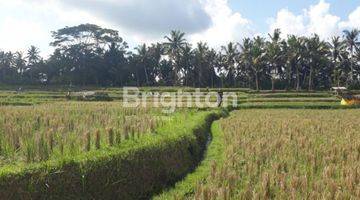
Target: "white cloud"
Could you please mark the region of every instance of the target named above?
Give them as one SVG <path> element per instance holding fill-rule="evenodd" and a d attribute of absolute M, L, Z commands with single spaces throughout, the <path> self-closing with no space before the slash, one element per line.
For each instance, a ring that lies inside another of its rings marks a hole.
<path fill-rule="evenodd" d="M 118 26 L 122 27 L 128 31 L 134 33 L 143 33 L 147 35 L 156 35 L 169 33 L 169 30 L 179 29 L 189 33 L 199 32 L 200 31 L 208 28 L 211 24 L 211 20 L 209 16 L 205 11 L 199 0 L 157 0 L 155 1 L 147 0 L 77 0 L 58 0 L 68 7 L 87 11 L 100 18 L 108 21 Z"/>
<path fill-rule="evenodd" d="M 348 21 L 341 22 L 339 25 L 341 29 L 348 29 L 355 28 L 360 29 L 360 5 L 358 8 L 351 13 L 350 14 L 347 20 Z"/>
<path fill-rule="evenodd" d="M 30 47 L 30 46 L 38 43 L 44 40 L 49 41 L 50 37 L 49 33 L 44 30 L 39 23 L 38 23 L 24 19 L 20 19 L 12 18 L 8 17 L 1 20 L 0 29 L 0 47 L 7 50 L 14 51 L 20 50 L 24 51 L 26 47 Z"/>
<path fill-rule="evenodd" d="M 309 19 L 309 23 L 307 27 L 307 33 L 316 33 L 321 37 L 325 39 L 329 38 L 339 33 L 338 24 L 340 22 L 340 18 L 337 16 L 332 15 L 329 13 L 330 9 L 330 4 L 325 2 L 325 0 L 321 0 L 317 5 L 311 6 L 309 10 L 306 14 Z"/>
<path fill-rule="evenodd" d="M 52 39 L 50 32 L 68 26 L 72 26 L 84 23 L 93 23 L 101 26 L 118 30 L 120 35 L 133 47 L 142 43 L 162 42 L 165 34 L 169 33 L 172 28 L 187 32 L 187 37 L 192 44 L 201 41 L 208 42 L 211 47 L 218 47 L 232 41 L 240 41 L 245 37 L 251 37 L 258 33 L 253 28 L 251 20 L 232 10 L 229 5 L 227 0 L 159 0 L 155 1 L 145 0 L 104 0 L 106 6 L 98 9 L 94 3 L 101 0 L 82 0 L 78 1 L 62 0 L 0 0 L 0 50 L 25 50 L 31 45 L 39 46 L 44 55 L 51 54 L 52 48 L 48 46 Z M 341 32 L 345 28 L 360 28 L 360 6 L 348 15 L 348 19 L 341 21 L 339 17 L 330 13 L 330 4 L 324 0 L 320 0 L 318 4 L 309 7 L 297 15 L 286 9 L 280 10 L 275 17 L 269 20 L 269 32 L 277 28 L 281 28 L 284 37 L 288 34 L 305 35 L 317 33 L 324 39 Z M 132 14 L 125 12 L 126 8 L 130 8 Z M 133 11 L 139 8 L 140 11 Z"/>
<path fill-rule="evenodd" d="M 11 0 L 13 1 L 0 0 L 0 50 L 22 51 L 25 52 L 32 44 L 40 48 L 42 55 L 46 56 L 51 53 L 52 49 L 49 44 L 52 40 L 50 32 L 66 26 L 70 26 L 91 21 L 98 24 L 103 24 L 105 23 L 84 12 L 78 12 L 66 10 L 54 0 Z"/>
<path fill-rule="evenodd" d="M 241 14 L 237 12 L 232 11 L 228 4 L 228 0 L 203 0 L 201 1 L 212 20 L 213 24 L 210 28 L 202 32 L 195 34 L 191 35 L 191 40 L 193 44 L 200 41 L 204 41 L 209 42 L 210 46 L 217 47 L 224 45 L 228 42 L 233 41 L 240 41 L 242 38 L 252 36 L 254 32 L 251 27 L 252 27 L 251 21 L 241 16 Z"/>
<path fill-rule="evenodd" d="M 274 32 L 272 31 L 276 29 L 281 29 L 283 35 L 287 35 L 292 34 L 301 35 L 305 34 L 306 30 L 304 23 L 304 18 L 301 14 L 297 16 L 288 10 L 286 9 L 281 9 L 277 14 L 277 15 L 276 19 L 271 19 L 269 20 L 270 26 L 270 32 Z"/>
<path fill-rule="evenodd" d="M 217 47 L 231 41 L 238 41 L 245 37 L 252 36 L 254 32 L 251 28 L 251 24 L 250 20 L 246 19 L 239 13 L 232 11 L 228 4 L 228 0 L 159 0 L 155 5 L 153 1 L 141 0 L 110 0 L 100 3 L 106 6 L 93 6 L 101 1 L 95 0 L 90 3 L 84 0 L 80 0 L 70 6 L 77 9 L 84 9 L 88 11 L 95 10 L 96 15 L 107 19 L 116 26 L 124 28 L 122 32 L 125 34 L 125 39 L 131 38 L 136 44 L 145 43 L 149 43 L 163 41 L 163 37 L 173 29 L 183 31 L 187 34 L 187 37 L 193 45 L 200 41 L 206 41 L 213 47 Z M 70 0 L 59 0 L 64 3 L 70 5 Z M 112 5 L 111 9 L 105 5 Z"/>
<path fill-rule="evenodd" d="M 323 39 L 328 39 L 335 35 L 339 35 L 343 29 L 347 27 L 354 28 L 360 28 L 360 7 L 353 12 L 349 16 L 349 20 L 345 22 L 341 21 L 340 17 L 330 14 L 330 7 L 331 5 L 324 0 L 320 0 L 318 4 L 310 6 L 310 8 L 303 10 L 302 14 L 296 15 L 287 9 L 283 9 L 278 12 L 276 18 L 272 18 L 269 20 L 270 28 L 270 32 L 279 27 L 283 33 L 283 37 L 289 34 L 293 34 L 303 36 L 303 35 L 308 36 L 315 33 L 319 35 Z"/>
<path fill-rule="evenodd" d="M 201 40 L 208 41 L 211 46 L 220 46 L 229 41 L 238 40 L 246 36 L 251 36 L 251 24 L 249 20 L 242 17 L 240 13 L 233 12 L 228 5 L 227 0 L 179 0 L 175 1 L 163 0 L 157 2 L 142 0 L 106 0 L 104 5 L 109 5 L 105 8 L 101 9 L 93 5 L 100 0 L 82 1 L 71 2 L 68 0 L 16 0 L 10 1 L 4 0 L 0 0 L 0 34 L 2 37 L 0 41 L 0 49 L 9 50 L 25 50 L 31 45 L 39 46 L 44 55 L 51 54 L 52 48 L 48 46 L 51 41 L 51 31 L 57 30 L 66 26 L 71 26 L 83 23 L 93 23 L 101 26 L 118 30 L 120 35 L 133 47 L 142 43 L 149 43 L 163 41 L 163 37 L 173 29 L 178 29 L 186 32 L 190 42 L 195 43 Z M 127 10 L 123 6 L 127 7 L 138 8 L 145 12 L 124 12 Z M 119 12 L 124 9 L 123 16 L 119 19 L 116 8 L 121 8 Z M 127 24 L 123 24 L 131 18 L 133 23 Z M 157 34 L 151 29 L 155 28 L 160 30 Z M 147 8 L 151 11 L 146 13 Z M 111 12 L 107 13 L 111 7 Z M 115 5 L 112 9 L 111 5 Z M 159 23 L 157 27 L 155 23 Z"/>

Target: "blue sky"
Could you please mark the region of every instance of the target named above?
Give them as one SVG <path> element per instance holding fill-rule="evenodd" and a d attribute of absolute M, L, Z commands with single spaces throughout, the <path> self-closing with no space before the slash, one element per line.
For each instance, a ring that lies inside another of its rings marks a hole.
<path fill-rule="evenodd" d="M 281 29 L 283 38 L 290 34 L 309 36 L 314 33 L 318 34 L 324 41 L 335 35 L 341 35 L 344 29 L 360 28 L 360 0 L 249 0 L 75 0 L 0 0 L 0 50 L 25 51 L 31 44 L 39 47 L 45 56 L 50 54 L 54 50 L 48 45 L 52 41 L 51 32 L 67 26 L 73 26 L 85 23 L 90 23 L 118 30 L 120 35 L 129 43 L 131 48 L 143 43 L 161 42 L 171 30 L 179 30 L 186 32 L 187 40 L 194 45 L 198 42 L 206 42 L 213 48 L 219 48 L 229 42 L 241 42 L 244 37 L 252 37 L 258 35 L 265 37 L 275 29 Z"/>
<path fill-rule="evenodd" d="M 320 0 L 229 0 L 229 4 L 232 9 L 237 12 L 241 13 L 245 18 L 249 18 L 253 22 L 255 27 L 260 31 L 267 31 L 268 29 L 267 19 L 275 16 L 280 9 L 286 8 L 290 11 L 298 15 L 302 13 L 303 9 L 307 9 L 311 5 L 317 4 Z M 360 0 L 327 0 L 326 2 L 331 3 L 330 13 L 340 17 L 341 19 L 345 20 L 352 11 L 360 5 Z"/>

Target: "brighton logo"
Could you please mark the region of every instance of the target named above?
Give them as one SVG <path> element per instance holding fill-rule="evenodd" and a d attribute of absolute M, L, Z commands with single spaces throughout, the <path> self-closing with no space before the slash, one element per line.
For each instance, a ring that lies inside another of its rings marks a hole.
<path fill-rule="evenodd" d="M 234 92 L 226 92 L 204 91 L 199 88 L 191 92 L 184 91 L 180 89 L 176 92 L 148 92 L 142 91 L 136 87 L 123 87 L 123 106 L 127 108 L 142 107 L 150 107 L 163 108 L 163 112 L 170 113 L 175 112 L 176 108 L 207 108 L 226 107 L 231 105 L 236 108 L 238 101 L 237 94 Z"/>

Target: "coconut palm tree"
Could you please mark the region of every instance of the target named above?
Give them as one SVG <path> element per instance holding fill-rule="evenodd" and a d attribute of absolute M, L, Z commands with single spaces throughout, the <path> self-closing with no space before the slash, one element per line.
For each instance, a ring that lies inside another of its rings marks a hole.
<path fill-rule="evenodd" d="M 5 51 L 0 51 L 0 68 L 1 78 L 0 82 L 4 83 L 5 81 L 6 83 L 7 72 L 10 67 L 8 61 L 7 63 L 8 59 L 8 53 L 4 52 Z M 11 64 L 13 60 L 13 57 L 11 54 Z"/>
<path fill-rule="evenodd" d="M 20 80 L 23 81 L 23 77 L 26 67 L 26 62 L 22 52 L 16 52 L 14 61 L 15 67 L 17 71 L 17 72 L 20 76 Z"/>
<path fill-rule="evenodd" d="M 251 68 L 252 62 L 252 58 L 251 51 L 253 44 L 252 40 L 250 38 L 246 38 L 244 39 L 243 40 L 241 46 L 240 44 L 241 51 L 239 62 L 243 67 L 246 75 L 248 77 L 248 81 L 249 87 L 251 87 L 252 79 L 251 81 L 252 76 L 252 72 Z"/>
<path fill-rule="evenodd" d="M 216 83 L 215 83 L 218 79 L 217 77 L 216 70 L 220 68 L 220 62 L 218 54 L 214 49 L 212 49 L 208 51 L 207 56 L 208 68 L 207 66 L 208 74 L 208 85 L 214 88 L 214 87 Z"/>
<path fill-rule="evenodd" d="M 269 72 L 271 77 L 272 89 L 272 91 L 275 91 L 275 80 L 278 74 L 279 68 L 281 64 L 282 59 L 284 56 L 281 51 L 281 47 L 280 45 L 281 39 L 280 37 L 281 33 L 280 29 L 275 29 L 273 33 L 274 34 L 269 34 L 271 41 L 266 43 L 266 56 L 267 64 L 269 68 Z"/>
<path fill-rule="evenodd" d="M 197 43 L 197 47 L 194 51 L 194 65 L 196 77 L 197 81 L 196 79 L 197 84 L 196 85 L 200 87 L 204 87 L 207 83 L 206 82 L 207 73 L 210 72 L 206 69 L 209 65 L 207 58 L 208 51 L 209 49 L 207 44 L 202 42 Z"/>
<path fill-rule="evenodd" d="M 341 63 L 344 58 L 344 53 L 346 50 L 346 45 L 344 41 L 338 36 L 334 36 L 328 44 L 331 53 L 330 54 L 332 64 L 333 80 L 332 82 L 336 84 L 339 88 L 340 84 L 340 75 L 342 72 L 342 70 L 340 66 Z"/>
<path fill-rule="evenodd" d="M 305 38 L 301 37 L 300 38 L 294 35 L 289 35 L 287 41 L 288 47 L 286 57 L 287 55 L 288 63 L 288 67 L 291 68 L 286 71 L 290 71 L 294 70 L 295 72 L 296 79 L 296 83 L 295 87 L 298 92 L 301 88 L 300 79 L 301 68 L 301 64 L 306 56 L 305 55 L 306 50 L 305 47 Z"/>
<path fill-rule="evenodd" d="M 293 66 L 291 62 L 290 63 L 290 58 L 289 54 L 290 50 L 289 46 L 286 40 L 282 40 L 280 44 L 282 53 L 283 54 L 282 61 L 283 62 L 282 75 L 285 81 L 286 81 L 285 88 L 287 90 L 289 90 L 291 87 L 293 72 Z"/>
<path fill-rule="evenodd" d="M 345 41 L 347 45 L 348 49 L 350 53 L 350 61 L 351 69 L 349 78 L 348 82 L 350 82 L 352 83 L 354 79 L 354 65 L 355 61 L 354 60 L 354 56 L 355 50 L 358 50 L 359 48 L 358 46 L 360 45 L 359 38 L 359 34 L 360 34 L 359 30 L 355 29 L 351 30 L 352 31 L 346 30 L 344 31 Z"/>
<path fill-rule="evenodd" d="M 136 56 L 138 59 L 139 65 L 143 65 L 139 67 L 141 67 L 143 68 L 146 82 L 147 86 L 149 83 L 149 76 L 147 67 L 148 63 L 148 50 L 146 44 L 143 44 L 135 48 L 136 52 L 137 50 L 137 54 Z"/>
<path fill-rule="evenodd" d="M 241 48 L 240 63 L 245 67 L 248 72 L 248 76 L 254 79 L 255 81 L 255 86 L 256 90 L 260 90 L 260 78 L 261 74 L 264 70 L 266 53 L 265 52 L 265 39 L 259 36 L 252 40 L 248 38 L 245 38 L 242 43 Z"/>
<path fill-rule="evenodd" d="M 26 57 L 27 59 L 27 68 L 25 71 L 25 73 L 27 73 L 30 79 L 30 82 L 33 82 L 34 70 L 35 72 L 37 67 L 38 69 L 38 66 L 41 60 L 42 60 L 40 55 L 40 51 L 37 47 L 33 46 L 32 46 L 28 49 Z"/>
<path fill-rule="evenodd" d="M 150 72 L 147 73 L 149 73 L 150 81 L 152 84 L 156 84 L 156 80 L 159 78 L 160 74 L 160 63 L 162 59 L 162 57 L 164 53 L 164 49 L 162 44 L 158 43 L 154 44 L 153 43 L 149 49 L 148 48 L 150 63 Z"/>
<path fill-rule="evenodd" d="M 190 85 L 191 81 L 195 85 L 195 81 L 196 77 L 194 77 L 195 73 L 196 73 L 194 67 L 194 52 L 191 47 L 190 45 L 185 45 L 187 46 L 183 49 L 182 54 L 180 61 L 180 68 L 182 69 L 183 77 L 183 84 L 186 86 L 194 86 L 194 85 Z"/>
<path fill-rule="evenodd" d="M 37 47 L 33 46 L 32 46 L 28 49 L 26 58 L 28 59 L 28 64 L 30 65 L 34 65 L 40 61 L 41 60 L 40 51 Z"/>
<path fill-rule="evenodd" d="M 224 55 L 224 64 L 227 71 L 228 72 L 227 75 L 230 87 L 231 86 L 235 86 L 236 70 L 238 57 L 239 55 L 240 54 L 238 49 L 239 45 L 232 42 L 231 42 L 226 45 L 228 46 L 223 46 L 221 47 L 223 55 Z"/>
<path fill-rule="evenodd" d="M 166 49 L 166 53 L 169 57 L 173 65 L 174 75 L 174 84 L 178 86 L 179 80 L 179 78 L 178 73 L 179 73 L 181 69 L 180 70 L 179 62 L 182 50 L 186 47 L 187 43 L 187 40 L 183 37 L 185 37 L 185 33 L 178 31 L 173 30 L 172 32 L 171 30 L 170 36 L 165 36 L 165 39 L 168 41 L 164 43 L 164 45 Z"/>
<path fill-rule="evenodd" d="M 316 34 L 312 37 L 307 39 L 306 42 L 307 51 L 306 51 L 308 55 L 306 58 L 309 68 L 308 90 L 310 91 L 313 90 L 313 83 L 314 75 L 317 75 L 316 74 L 315 70 L 320 69 L 320 67 L 326 67 L 326 56 L 328 53 L 328 47 L 327 45 L 324 41 L 320 40 L 319 36 Z"/>
<path fill-rule="evenodd" d="M 259 36 L 257 36 L 254 40 L 254 44 L 251 51 L 252 57 L 252 68 L 254 72 L 255 76 L 256 90 L 260 90 L 260 76 L 264 69 L 265 59 L 266 54 L 265 51 L 265 39 Z"/>

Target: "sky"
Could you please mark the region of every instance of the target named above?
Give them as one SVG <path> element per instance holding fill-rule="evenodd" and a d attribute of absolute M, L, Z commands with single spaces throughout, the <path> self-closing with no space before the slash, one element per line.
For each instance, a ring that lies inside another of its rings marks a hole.
<path fill-rule="evenodd" d="M 360 28 L 360 0 L 271 0 L 266 1 L 254 0 L 10 0 L 0 0 L 0 50 L 24 51 L 32 45 L 39 47 L 43 56 L 48 56 L 54 50 L 48 45 L 52 41 L 51 32 L 67 26 L 73 26 L 85 23 L 90 23 L 117 30 L 122 38 L 133 48 L 142 43 L 162 42 L 170 30 L 180 30 L 187 33 L 186 37 L 188 41 L 194 45 L 198 42 L 205 41 L 213 48 L 217 48 L 231 41 L 239 42 L 244 38 L 259 35 L 266 37 L 268 33 L 280 27 L 284 39 L 288 34 L 303 35 L 308 36 L 314 33 L 318 34 L 322 39 L 327 40 L 335 35 L 340 35 L 344 29 Z"/>

